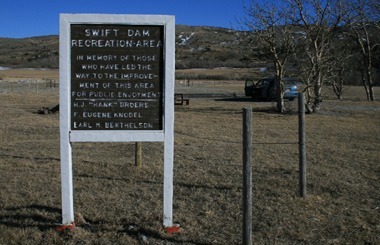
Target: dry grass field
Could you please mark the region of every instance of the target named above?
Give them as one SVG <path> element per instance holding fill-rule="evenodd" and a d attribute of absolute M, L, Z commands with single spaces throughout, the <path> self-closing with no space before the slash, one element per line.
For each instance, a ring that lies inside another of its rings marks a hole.
<path fill-rule="evenodd" d="M 17 92 L 2 92 L 0 97 L 0 244 L 242 244 L 242 107 L 253 107 L 253 238 L 254 244 L 380 244 L 380 153 L 380 102 L 366 102 L 363 87 L 349 87 L 342 101 L 337 101 L 327 88 L 322 110 L 319 114 L 306 114 L 307 142 L 307 199 L 298 197 L 298 120 L 296 112 L 296 102 L 287 103 L 289 113 L 281 115 L 272 112 L 274 103 L 253 102 L 243 96 L 243 81 L 193 81 L 190 87 L 178 81 L 176 91 L 190 96 L 190 106 L 175 106 L 174 221 L 182 227 L 180 233 L 169 235 L 162 230 L 163 149 L 163 143 L 143 143 L 143 167 L 134 167 L 134 143 L 73 143 L 74 202 L 77 228 L 71 231 L 57 232 L 55 228 L 61 221 L 61 200 L 59 134 L 59 114 L 42 115 L 35 113 L 43 107 L 53 107 L 59 102 L 57 89 L 45 89 Z"/>

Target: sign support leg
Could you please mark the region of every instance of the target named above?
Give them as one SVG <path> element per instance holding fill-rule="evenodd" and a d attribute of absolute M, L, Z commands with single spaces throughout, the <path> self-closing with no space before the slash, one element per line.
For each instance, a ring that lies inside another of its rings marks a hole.
<path fill-rule="evenodd" d="M 62 188 L 61 192 L 62 198 L 62 226 L 72 225 L 74 222 L 74 215 L 73 192 L 73 186 L 72 163 L 72 151 L 71 144 L 68 139 L 64 140 L 64 138 L 62 143 L 61 141 L 61 182 Z M 61 140 L 63 138 L 61 135 Z"/>
<path fill-rule="evenodd" d="M 173 155 L 174 151 L 173 146 L 173 141 L 172 137 L 169 137 L 170 139 L 164 143 L 164 181 L 163 206 L 164 204 L 163 211 L 163 226 L 166 227 L 172 227 L 173 225 L 173 214 L 172 210 L 173 204 Z"/>

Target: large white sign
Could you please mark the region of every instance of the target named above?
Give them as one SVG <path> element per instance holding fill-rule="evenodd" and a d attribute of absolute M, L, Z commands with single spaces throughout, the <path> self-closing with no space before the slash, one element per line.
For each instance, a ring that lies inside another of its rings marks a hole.
<path fill-rule="evenodd" d="M 164 198 L 163 202 L 164 212 L 163 223 L 165 227 L 172 227 L 173 171 L 174 120 L 174 89 L 175 23 L 174 16 L 152 15 L 115 15 L 93 14 L 60 14 L 60 121 L 61 155 L 62 209 L 62 225 L 74 224 L 73 180 L 72 175 L 72 142 L 130 142 L 153 141 L 164 142 Z"/>

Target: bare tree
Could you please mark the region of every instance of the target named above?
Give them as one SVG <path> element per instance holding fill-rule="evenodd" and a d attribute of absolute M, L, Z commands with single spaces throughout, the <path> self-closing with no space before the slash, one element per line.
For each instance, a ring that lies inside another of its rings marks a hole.
<path fill-rule="evenodd" d="M 298 25 L 304 29 L 306 36 L 304 40 L 304 45 L 298 54 L 297 58 L 305 57 L 304 62 L 302 62 L 304 68 L 303 71 L 307 73 L 304 77 L 308 77 L 307 84 L 307 88 L 313 86 L 314 92 L 314 99 L 312 109 L 315 112 L 319 110 L 322 102 L 322 86 L 326 80 L 328 65 L 327 67 L 329 57 L 330 41 L 337 29 L 344 24 L 344 17 L 346 13 L 346 6 L 342 0 L 287 0 L 293 10 L 292 20 L 293 24 Z"/>
<path fill-rule="evenodd" d="M 335 33 L 331 42 L 327 62 L 327 75 L 326 79 L 328 84 L 331 85 L 334 93 L 337 97 L 337 99 L 341 100 L 344 92 L 346 89 L 346 85 L 350 83 L 350 81 L 354 75 L 357 65 L 357 59 L 355 53 L 355 45 L 351 42 L 347 42 L 347 40 L 350 40 L 349 30 L 349 26 L 346 25 L 339 28 Z"/>
<path fill-rule="evenodd" d="M 246 16 L 242 24 L 250 30 L 251 35 L 251 50 L 254 56 L 272 61 L 275 68 L 275 76 L 277 83 L 277 108 L 281 113 L 284 109 L 283 98 L 283 86 L 282 79 L 285 73 L 290 59 L 292 59 L 305 83 L 305 89 L 310 110 L 316 112 L 320 109 L 323 97 L 322 90 L 325 83 L 330 82 L 339 99 L 342 95 L 344 83 L 348 76 L 353 73 L 347 65 L 351 62 L 356 62 L 355 51 L 361 55 L 360 64 L 363 83 L 369 100 L 375 100 L 374 91 L 373 68 L 375 59 L 379 52 L 380 32 L 380 9 L 378 0 L 288 0 L 270 1 L 248 0 L 249 4 L 245 8 Z M 356 41 L 358 48 L 344 49 L 344 42 L 349 40 L 346 34 L 350 28 Z"/>
<path fill-rule="evenodd" d="M 283 97 L 284 93 L 284 85 L 282 79 L 286 72 L 286 64 L 293 53 L 295 44 L 289 16 L 289 5 L 284 2 L 278 1 L 270 1 L 264 2 L 256 0 L 250 0 L 244 8 L 246 15 L 241 24 L 250 31 L 251 36 L 249 39 L 251 51 L 250 55 L 257 58 L 266 60 L 273 63 L 275 70 L 275 80 L 276 92 L 277 110 L 282 113 L 285 110 Z"/>
<path fill-rule="evenodd" d="M 375 99 L 374 89 L 373 68 L 374 50 L 379 47 L 380 43 L 379 36 L 380 38 L 380 3 L 375 0 L 352 0 L 351 2 L 350 21 L 350 26 L 359 49 L 361 69 L 362 81 L 369 101 L 374 101 Z"/>

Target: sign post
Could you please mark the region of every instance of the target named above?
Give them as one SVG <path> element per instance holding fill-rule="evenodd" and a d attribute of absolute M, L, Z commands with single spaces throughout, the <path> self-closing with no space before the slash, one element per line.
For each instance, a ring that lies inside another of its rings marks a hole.
<path fill-rule="evenodd" d="M 175 27 L 174 16 L 152 15 L 115 15 L 93 14 L 60 14 L 60 120 L 61 154 L 62 208 L 62 225 L 69 225 L 74 223 L 72 166 L 72 142 L 164 142 L 164 175 L 163 226 L 172 227 L 173 171 L 174 124 L 174 43 Z"/>

